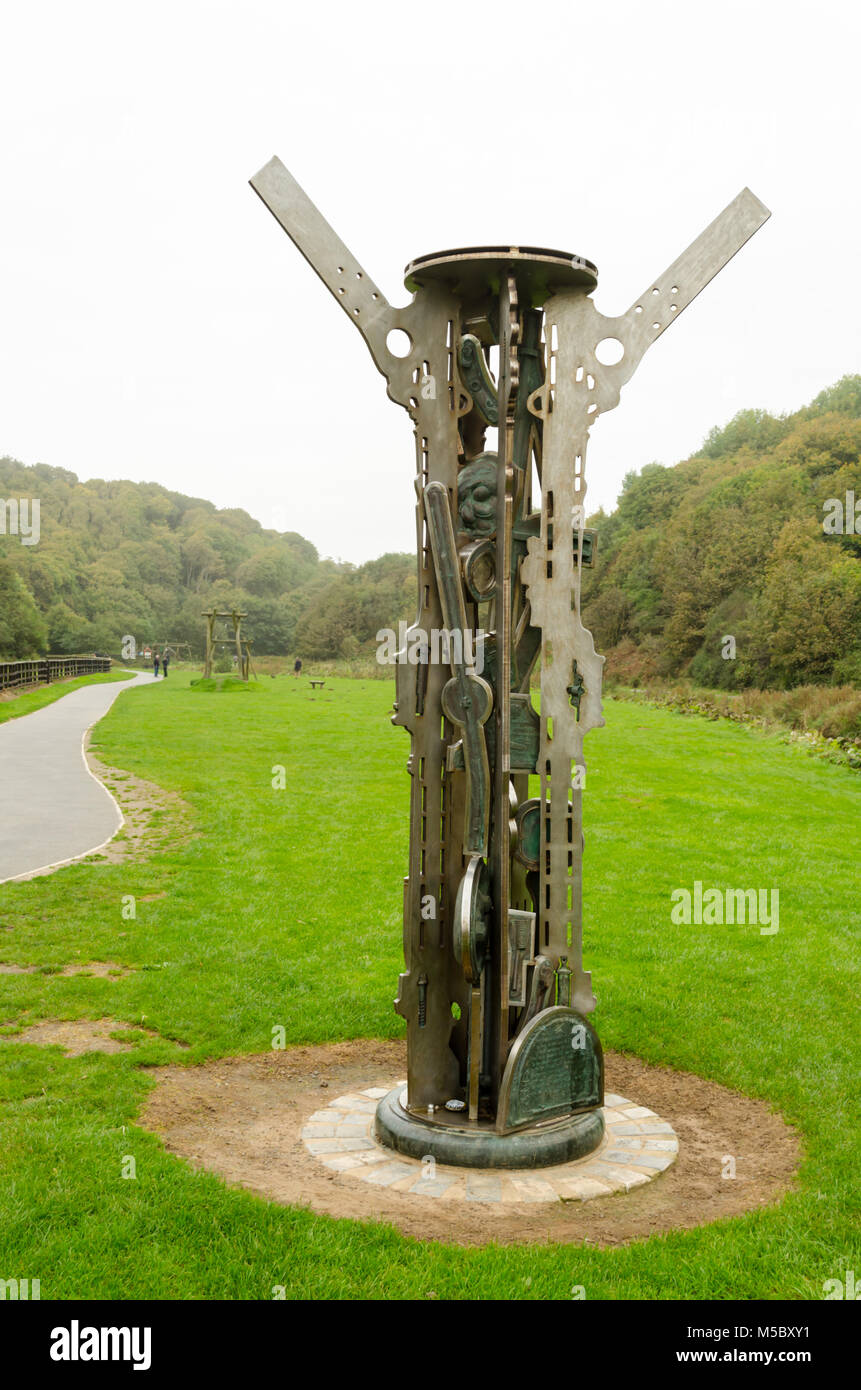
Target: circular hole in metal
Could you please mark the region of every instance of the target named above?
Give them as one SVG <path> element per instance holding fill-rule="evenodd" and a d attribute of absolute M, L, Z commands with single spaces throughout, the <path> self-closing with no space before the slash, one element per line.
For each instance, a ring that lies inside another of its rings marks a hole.
<path fill-rule="evenodd" d="M 598 342 L 595 349 L 595 358 L 604 365 L 616 365 L 624 355 L 624 346 L 618 338 L 612 337 L 606 337 Z"/>
<path fill-rule="evenodd" d="M 403 330 L 398 328 L 390 330 L 385 341 L 388 349 L 392 355 L 398 358 L 403 358 L 407 356 L 411 349 L 412 345 L 412 341 L 409 334 Z"/>

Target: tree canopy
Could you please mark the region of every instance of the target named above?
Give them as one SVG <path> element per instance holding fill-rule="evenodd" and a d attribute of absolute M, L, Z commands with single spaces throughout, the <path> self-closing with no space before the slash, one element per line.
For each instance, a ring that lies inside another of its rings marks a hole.
<path fill-rule="evenodd" d="M 123 636 L 133 635 L 138 643 L 182 641 L 202 652 L 204 608 L 241 608 L 249 614 L 247 628 L 259 653 L 289 650 L 297 621 L 319 588 L 338 576 L 341 566 L 320 558 L 313 544 L 297 533 L 266 530 L 244 510 L 216 508 L 212 503 L 171 491 L 158 484 L 95 480 L 82 482 L 70 471 L 41 464 L 29 467 L 9 458 L 0 460 L 0 498 L 40 499 L 40 536 L 36 545 L 24 545 L 16 534 L 0 535 L 0 655 L 8 659 L 45 652 L 100 651 L 119 654 Z"/>
<path fill-rule="evenodd" d="M 861 376 L 846 376 L 793 414 L 776 417 L 763 410 L 745 410 L 709 435 L 696 455 L 671 467 L 654 462 L 626 475 L 616 510 L 589 518 L 599 537 L 597 566 L 584 572 L 583 608 L 601 651 L 625 652 L 629 668 L 664 676 L 688 674 L 702 684 L 727 688 L 861 680 Z M 40 498 L 41 524 L 38 545 L 22 545 L 20 535 L 0 535 L 0 658 L 89 650 L 117 653 L 126 633 L 143 642 L 183 641 L 202 653 L 202 609 L 240 607 L 257 653 L 287 653 L 324 660 L 372 654 L 377 631 L 415 617 L 415 558 L 390 553 L 359 567 L 321 559 L 311 542 L 294 532 L 267 530 L 241 509 L 223 509 L 152 483 L 79 479 L 67 470 L 42 464 L 28 467 L 9 458 L 0 460 L 0 498 Z M 846 497 L 854 493 L 858 501 L 858 535 Z M 822 526 L 831 501 L 841 525 Z M 734 638 L 735 658 L 725 658 L 727 636 Z"/>
<path fill-rule="evenodd" d="M 689 675 L 701 684 L 726 688 L 753 685 L 784 688 L 801 683 L 857 681 L 861 678 L 861 535 L 854 532 L 852 511 L 846 508 L 847 492 L 861 499 L 861 376 L 847 376 L 795 413 L 776 418 L 761 410 L 743 410 L 724 427 L 712 430 L 699 453 L 671 468 L 654 463 L 626 476 L 616 511 L 589 519 L 599 535 L 597 567 L 584 573 L 584 621 L 593 629 L 599 651 L 625 646 L 637 653 L 643 674 Z M 838 503 L 843 525 L 829 533 L 823 528 L 830 498 Z M 735 658 L 724 656 L 729 637 L 735 638 Z"/>

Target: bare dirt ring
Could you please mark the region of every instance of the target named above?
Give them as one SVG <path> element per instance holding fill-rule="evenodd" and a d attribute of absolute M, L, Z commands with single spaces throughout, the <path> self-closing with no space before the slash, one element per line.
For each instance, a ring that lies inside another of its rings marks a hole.
<path fill-rule="evenodd" d="M 305 1147 L 299 1133 L 307 1118 L 338 1094 L 393 1084 L 407 1073 L 404 1043 L 361 1040 L 217 1060 L 199 1067 L 170 1066 L 156 1069 L 157 1084 L 142 1112 L 139 1122 L 160 1136 L 168 1151 L 270 1201 L 303 1207 L 334 1217 L 386 1222 L 411 1237 L 459 1244 L 585 1242 L 598 1246 L 619 1245 L 660 1232 L 705 1224 L 777 1203 L 792 1186 L 802 1156 L 799 1135 L 767 1105 L 690 1074 L 654 1067 L 627 1055 L 605 1052 L 607 1088 L 655 1111 L 672 1125 L 679 1139 L 679 1159 L 655 1181 L 633 1190 L 587 1201 L 512 1204 L 452 1203 L 355 1183 L 324 1167 Z"/>

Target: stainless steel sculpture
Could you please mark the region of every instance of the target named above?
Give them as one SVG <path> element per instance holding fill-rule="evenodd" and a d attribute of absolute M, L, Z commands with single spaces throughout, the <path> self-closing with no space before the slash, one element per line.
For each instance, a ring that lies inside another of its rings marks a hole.
<path fill-rule="evenodd" d="M 463 249 L 419 258 L 405 270 L 413 301 L 403 308 L 392 307 L 278 159 L 272 159 L 250 183 L 362 334 L 393 401 L 406 409 L 415 425 L 419 610 L 409 636 L 414 651 L 432 653 L 435 634 L 448 633 L 447 662 L 399 660 L 395 722 L 411 733 L 410 865 L 404 893 L 404 970 L 395 1006 L 407 1023 L 408 1089 L 381 1100 L 377 1121 L 379 1138 L 402 1151 L 457 1163 L 516 1168 L 562 1161 L 593 1150 L 602 1138 L 603 1067 L 600 1044 L 586 1018 L 596 1003 L 582 962 L 583 740 L 600 724 L 602 664 L 580 616 L 580 571 L 594 559 L 595 536 L 585 527 L 585 460 L 589 432 L 598 415 L 614 408 L 643 354 L 770 215 L 747 188 L 620 317 L 606 317 L 591 302 L 598 272 L 591 262 L 563 252 L 514 246 Z M 530 679 L 540 656 L 540 716 L 531 703 Z M 480 628 L 488 633 L 480 671 L 474 638 Z M 406 335 L 403 356 L 392 350 L 395 329 Z"/>

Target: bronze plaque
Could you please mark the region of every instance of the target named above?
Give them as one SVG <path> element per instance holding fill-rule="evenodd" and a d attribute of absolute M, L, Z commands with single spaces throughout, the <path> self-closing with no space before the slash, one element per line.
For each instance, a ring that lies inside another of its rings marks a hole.
<path fill-rule="evenodd" d="M 500 1096 L 500 1119 L 505 1130 L 599 1106 L 603 1103 L 603 1058 L 597 1035 L 584 1017 L 569 1007 L 555 1006 L 540 1012 L 527 1026 L 516 1040 L 507 1064 Z"/>

